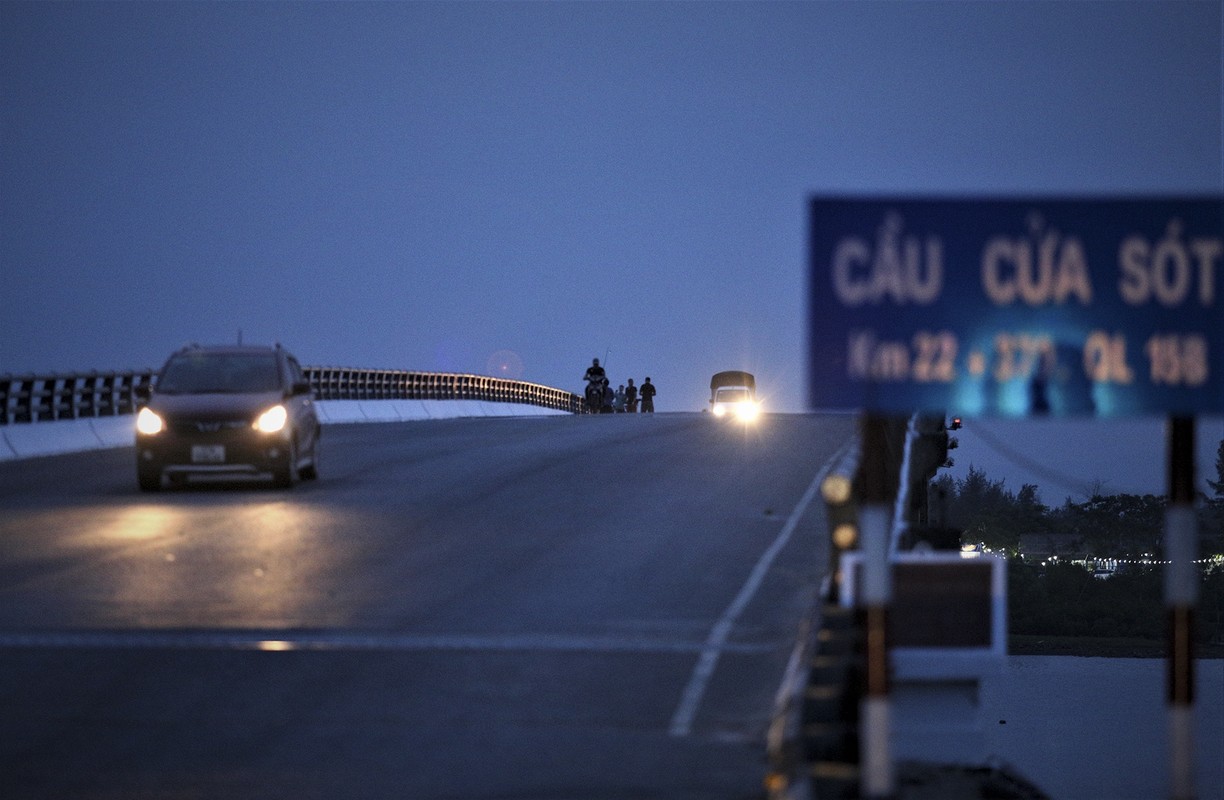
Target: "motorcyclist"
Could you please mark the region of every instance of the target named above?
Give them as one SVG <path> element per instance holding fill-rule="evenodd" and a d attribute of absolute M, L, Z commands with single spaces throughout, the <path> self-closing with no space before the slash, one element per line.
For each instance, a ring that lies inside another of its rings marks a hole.
<path fill-rule="evenodd" d="M 603 382 L 606 378 L 606 374 L 604 368 L 600 366 L 599 358 L 594 358 L 591 366 L 587 368 L 583 378 L 588 384 L 596 381 Z"/>
<path fill-rule="evenodd" d="M 601 409 L 603 402 L 603 395 L 604 389 L 608 382 L 604 368 L 600 366 L 598 358 L 594 358 L 583 377 L 587 384 L 585 395 L 589 410 L 598 413 Z"/>

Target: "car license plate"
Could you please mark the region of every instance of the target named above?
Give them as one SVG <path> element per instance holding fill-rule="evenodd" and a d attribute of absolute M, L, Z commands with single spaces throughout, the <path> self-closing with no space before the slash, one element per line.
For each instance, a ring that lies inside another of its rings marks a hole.
<path fill-rule="evenodd" d="M 191 453 L 192 462 L 198 464 L 220 464 L 225 463 L 225 447 L 222 445 L 197 445 L 192 446 Z"/>

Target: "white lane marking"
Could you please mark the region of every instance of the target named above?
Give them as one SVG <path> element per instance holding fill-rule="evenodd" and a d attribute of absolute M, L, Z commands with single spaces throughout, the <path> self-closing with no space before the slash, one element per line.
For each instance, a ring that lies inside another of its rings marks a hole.
<path fill-rule="evenodd" d="M 722 652 L 732 650 L 727 641 L 738 618 L 754 596 L 777 555 L 788 542 L 807 508 L 818 492 L 821 483 L 851 443 L 846 443 L 822 466 L 793 510 L 779 534 L 762 555 L 737 595 L 711 630 L 669 726 L 669 736 L 684 737 L 691 733 L 693 722 Z"/>
<path fill-rule="evenodd" d="M 364 632 L 279 630 L 165 630 L 53 631 L 0 631 L 0 648 L 115 649 L 213 649 L 218 650 L 439 651 L 692 654 L 702 652 L 706 644 L 693 641 L 671 641 L 648 638 L 618 637 L 562 636 L 540 634 L 508 635 L 422 635 Z M 743 653 L 763 653 L 773 648 L 767 644 L 744 644 L 735 649 Z"/>

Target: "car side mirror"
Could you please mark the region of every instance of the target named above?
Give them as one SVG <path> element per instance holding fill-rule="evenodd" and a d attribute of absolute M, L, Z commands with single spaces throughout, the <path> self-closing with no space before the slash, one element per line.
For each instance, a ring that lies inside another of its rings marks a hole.
<path fill-rule="evenodd" d="M 291 394 L 295 396 L 300 395 L 308 395 L 312 393 L 312 385 L 307 381 L 298 381 L 293 384 L 291 388 Z"/>

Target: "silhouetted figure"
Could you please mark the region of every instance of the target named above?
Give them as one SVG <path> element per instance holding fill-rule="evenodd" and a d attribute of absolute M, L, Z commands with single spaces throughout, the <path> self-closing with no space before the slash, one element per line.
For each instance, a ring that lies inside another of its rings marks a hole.
<path fill-rule="evenodd" d="M 640 389 L 641 403 L 641 413 L 654 413 L 654 398 L 657 392 L 654 384 L 652 384 L 650 377 L 646 377 Z"/>
<path fill-rule="evenodd" d="M 614 413 L 614 408 L 615 391 L 611 389 L 610 384 L 605 377 L 602 384 L 602 404 L 600 410 L 601 413 Z"/>
<path fill-rule="evenodd" d="M 599 359 L 595 358 L 584 374 L 583 380 L 588 383 L 596 381 L 603 381 L 606 377 L 606 373 L 604 369 L 600 364 Z"/>
<path fill-rule="evenodd" d="M 638 410 L 638 388 L 634 383 L 633 379 L 629 378 L 625 390 L 626 411 L 629 413 L 636 413 Z"/>
<path fill-rule="evenodd" d="M 595 358 L 584 374 L 583 379 L 587 384 L 584 392 L 588 413 L 600 413 L 602 409 L 604 392 L 607 381 L 605 370 L 600 365 L 598 358 Z"/>

